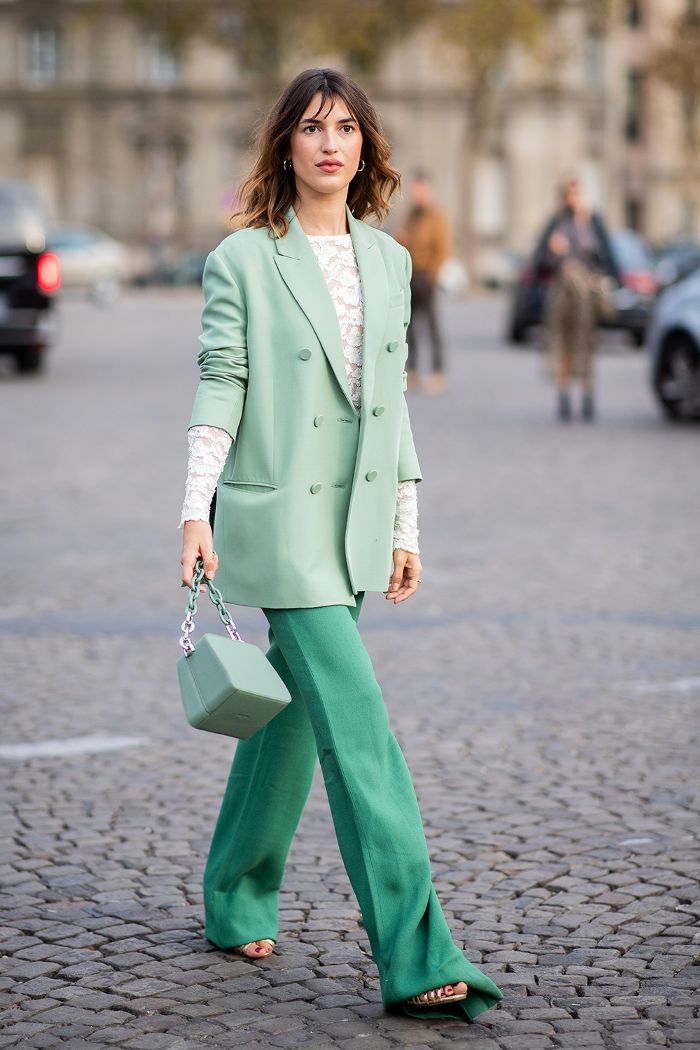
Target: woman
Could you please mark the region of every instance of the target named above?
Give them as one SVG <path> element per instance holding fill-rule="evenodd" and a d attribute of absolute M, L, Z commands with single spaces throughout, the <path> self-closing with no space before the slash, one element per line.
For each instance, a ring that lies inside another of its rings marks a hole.
<path fill-rule="evenodd" d="M 579 379 L 582 387 L 581 414 L 584 421 L 591 422 L 595 414 L 594 364 L 598 320 L 612 308 L 606 296 L 604 276 L 616 278 L 617 274 L 607 233 L 601 217 L 588 211 L 578 178 L 568 176 L 560 185 L 560 210 L 550 221 L 541 237 L 535 253 L 535 266 L 539 276 L 551 278 L 545 305 L 545 322 L 547 349 L 547 369 L 556 382 L 558 419 L 567 423 L 572 417 L 571 388 L 573 379 Z"/>
<path fill-rule="evenodd" d="M 256 959 L 272 953 L 278 937 L 278 897 L 288 850 L 307 797 L 318 756 L 344 863 L 362 911 L 386 1006 L 409 1014 L 472 1018 L 502 998 L 501 991 L 456 948 L 433 888 L 427 846 L 411 776 L 389 722 L 382 694 L 356 625 L 366 590 L 381 590 L 395 605 L 414 595 L 420 581 L 415 488 L 421 478 L 404 395 L 411 259 L 392 238 L 361 220 L 367 214 L 383 217 L 400 177 L 388 164 L 389 149 L 370 101 L 356 83 L 330 68 L 299 73 L 276 102 L 258 136 L 258 159 L 241 192 L 243 225 L 209 255 L 205 270 L 199 383 L 189 427 L 190 458 L 183 515 L 182 581 L 188 586 L 200 555 L 209 579 L 215 576 L 225 601 L 260 607 L 269 623 L 269 659 L 289 688 L 293 701 L 252 738 L 238 741 L 204 876 L 205 934 L 213 943 Z M 213 534 L 209 521 L 209 501 L 219 476 Z"/>

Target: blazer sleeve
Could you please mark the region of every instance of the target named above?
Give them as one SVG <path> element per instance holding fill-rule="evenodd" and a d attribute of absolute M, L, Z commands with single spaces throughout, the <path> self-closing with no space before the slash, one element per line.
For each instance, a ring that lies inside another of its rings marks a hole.
<path fill-rule="evenodd" d="M 197 357 L 200 378 L 188 427 L 204 424 L 222 428 L 235 440 L 244 406 L 248 380 L 247 315 L 245 299 L 233 276 L 218 252 L 215 250 L 208 255 L 203 272 L 204 305 L 201 320 L 200 350 Z"/>
<path fill-rule="evenodd" d="M 414 444 L 405 394 L 402 394 L 402 421 L 399 450 L 398 471 L 398 481 L 415 479 L 417 481 L 423 480 Z M 405 307 L 404 320 L 404 337 L 405 337 L 411 314 L 411 294 L 410 283 L 412 271 L 412 260 L 409 252 L 405 249 L 406 272 L 404 290 Z"/>

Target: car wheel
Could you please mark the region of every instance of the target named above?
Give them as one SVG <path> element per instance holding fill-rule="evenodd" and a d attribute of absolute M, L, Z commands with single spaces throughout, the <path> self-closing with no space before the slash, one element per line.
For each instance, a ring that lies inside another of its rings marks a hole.
<path fill-rule="evenodd" d="M 656 383 L 656 391 L 662 406 L 668 417 L 675 420 L 700 419 L 700 350 L 697 345 L 687 334 L 677 333 L 669 338 L 662 355 Z"/>
<path fill-rule="evenodd" d="M 26 348 L 15 352 L 15 359 L 17 371 L 21 373 L 34 373 L 39 371 L 43 368 L 44 360 L 44 354 L 40 349 L 34 348 Z"/>

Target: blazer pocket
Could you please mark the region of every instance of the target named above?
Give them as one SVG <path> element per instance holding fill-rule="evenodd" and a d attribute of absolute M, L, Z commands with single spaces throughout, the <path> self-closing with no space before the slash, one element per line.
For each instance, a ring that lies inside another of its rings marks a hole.
<path fill-rule="evenodd" d="M 259 481 L 236 479 L 222 479 L 222 484 L 229 485 L 251 487 L 255 488 L 276 489 L 279 487 L 275 484 Z"/>

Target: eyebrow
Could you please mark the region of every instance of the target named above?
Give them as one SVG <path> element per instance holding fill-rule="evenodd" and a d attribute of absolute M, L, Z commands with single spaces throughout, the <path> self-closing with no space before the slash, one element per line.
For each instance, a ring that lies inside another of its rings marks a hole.
<path fill-rule="evenodd" d="M 336 123 L 340 124 L 347 123 L 358 123 L 354 117 L 344 117 L 337 120 Z M 316 118 L 305 118 L 300 121 L 300 123 L 323 123 L 323 119 L 315 117 Z"/>

